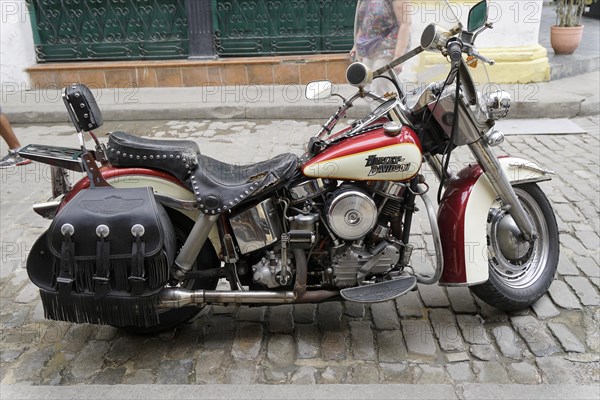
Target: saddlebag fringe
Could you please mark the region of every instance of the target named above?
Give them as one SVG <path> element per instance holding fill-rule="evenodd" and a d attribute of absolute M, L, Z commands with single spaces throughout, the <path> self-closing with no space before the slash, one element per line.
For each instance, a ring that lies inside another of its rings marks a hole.
<path fill-rule="evenodd" d="M 159 299 L 158 295 L 139 297 L 116 297 L 106 296 L 96 300 L 94 293 L 70 293 L 68 301 L 63 298 L 59 299 L 59 292 L 40 289 L 40 294 L 45 312 L 45 317 L 48 319 L 78 323 L 105 324 L 122 327 L 150 327 L 159 324 L 157 307 Z"/>

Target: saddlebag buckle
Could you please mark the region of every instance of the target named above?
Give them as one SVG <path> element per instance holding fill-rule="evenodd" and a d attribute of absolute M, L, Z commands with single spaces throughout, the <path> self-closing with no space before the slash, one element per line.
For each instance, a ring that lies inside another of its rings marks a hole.
<path fill-rule="evenodd" d="M 148 278 L 144 278 L 139 276 L 129 276 L 128 280 L 131 286 L 131 293 L 135 295 L 141 295 L 145 288 L 146 283 Z"/>
<path fill-rule="evenodd" d="M 56 280 L 58 284 L 59 290 L 59 296 L 63 299 L 68 298 L 68 297 L 71 292 L 73 288 L 73 284 L 75 281 L 75 279 L 67 277 L 62 277 L 58 276 Z"/>
<path fill-rule="evenodd" d="M 104 297 L 110 290 L 109 282 L 109 278 L 107 277 L 98 276 L 94 276 L 93 275 L 92 280 L 94 283 L 94 290 L 96 299 Z"/>

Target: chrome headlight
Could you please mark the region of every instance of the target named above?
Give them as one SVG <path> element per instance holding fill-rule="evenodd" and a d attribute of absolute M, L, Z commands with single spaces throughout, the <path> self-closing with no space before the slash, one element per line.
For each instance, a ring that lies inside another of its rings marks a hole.
<path fill-rule="evenodd" d="M 486 107 L 488 116 L 490 119 L 497 120 L 506 117 L 509 112 L 511 105 L 511 97 L 509 93 L 505 91 L 497 91 L 497 92 L 490 94 L 486 102 Z"/>

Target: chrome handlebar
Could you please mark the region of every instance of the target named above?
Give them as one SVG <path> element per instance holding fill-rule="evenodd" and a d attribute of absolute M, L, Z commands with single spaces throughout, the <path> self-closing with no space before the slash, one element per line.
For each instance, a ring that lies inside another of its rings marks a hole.
<path fill-rule="evenodd" d="M 480 54 L 477 49 L 473 48 L 472 48 L 467 51 L 467 54 L 474 56 L 474 57 L 483 62 L 493 66 L 494 64 L 495 66 L 495 60 L 491 59 L 488 58 Z"/>
<path fill-rule="evenodd" d="M 397 66 L 416 56 L 425 50 L 434 51 L 438 51 L 445 55 L 449 56 L 450 60 L 455 66 L 459 63 L 462 53 L 473 56 L 479 60 L 490 65 L 494 65 L 495 61 L 480 54 L 476 48 L 470 43 L 464 43 L 459 36 L 462 32 L 462 28 L 458 26 L 448 31 L 435 23 L 431 23 L 424 29 L 419 46 L 375 71 L 371 71 L 364 64 L 357 62 L 351 64 L 346 71 L 347 80 L 351 85 L 362 88 L 371 83 L 373 79 L 393 70 Z"/>

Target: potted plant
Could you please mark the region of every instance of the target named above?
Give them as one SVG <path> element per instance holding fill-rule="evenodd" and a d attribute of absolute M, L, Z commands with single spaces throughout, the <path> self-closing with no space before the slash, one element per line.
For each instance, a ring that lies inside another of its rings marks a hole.
<path fill-rule="evenodd" d="M 555 0 L 556 4 L 556 15 L 557 13 L 556 25 L 551 26 L 551 45 L 554 50 L 555 54 L 572 54 L 580 44 L 584 27 L 581 23 L 582 15 L 586 8 L 594 0 Z"/>

